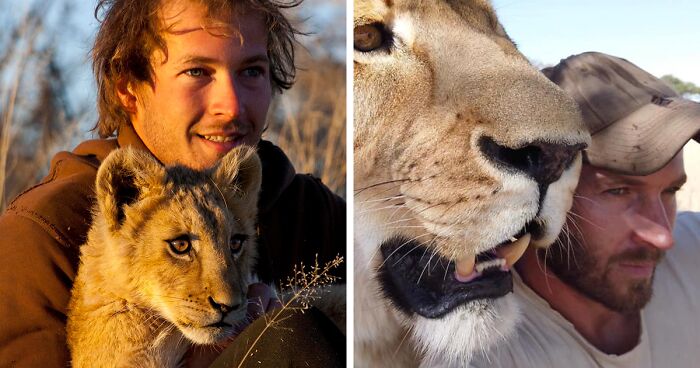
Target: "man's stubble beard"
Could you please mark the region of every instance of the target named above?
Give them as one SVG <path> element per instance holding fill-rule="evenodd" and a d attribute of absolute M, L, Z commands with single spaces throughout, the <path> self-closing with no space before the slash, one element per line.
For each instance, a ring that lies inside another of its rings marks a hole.
<path fill-rule="evenodd" d="M 587 297 L 601 304 L 614 311 L 622 313 L 636 312 L 642 309 L 651 299 L 654 273 L 650 279 L 630 282 L 622 290 L 611 278 L 612 265 L 623 260 L 652 260 L 657 263 L 663 256 L 663 252 L 656 249 L 640 248 L 618 254 L 606 259 L 598 259 L 595 253 L 588 252 L 578 238 L 569 234 L 569 237 L 560 235 L 556 243 L 545 251 L 543 250 L 538 254 L 548 270 L 552 272 L 561 280 Z"/>

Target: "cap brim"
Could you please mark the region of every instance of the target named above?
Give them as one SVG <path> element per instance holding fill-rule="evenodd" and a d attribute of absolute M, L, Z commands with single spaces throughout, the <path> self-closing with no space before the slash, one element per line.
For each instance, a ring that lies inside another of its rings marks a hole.
<path fill-rule="evenodd" d="M 667 98 L 665 104 L 650 103 L 644 106 L 593 135 L 591 144 L 586 151 L 586 157 L 592 165 L 628 175 L 648 175 L 660 169 L 673 159 L 686 143 L 695 136 L 700 134 L 700 103 L 680 98 Z"/>

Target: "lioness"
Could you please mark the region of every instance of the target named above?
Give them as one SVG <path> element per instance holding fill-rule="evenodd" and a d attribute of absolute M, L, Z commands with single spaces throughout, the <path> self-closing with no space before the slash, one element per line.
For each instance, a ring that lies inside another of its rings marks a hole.
<path fill-rule="evenodd" d="M 354 17 L 355 215 L 355 363 L 359 367 L 466 365 L 475 349 L 483 349 L 507 335 L 516 321 L 517 309 L 508 295 L 512 290 L 510 268 L 528 245 L 545 246 L 554 241 L 563 224 L 580 171 L 580 152 L 590 140 L 574 102 L 529 64 L 506 34 L 489 3 L 483 0 L 356 0 Z"/>
<path fill-rule="evenodd" d="M 127 148 L 112 152 L 99 168 L 96 181 L 97 204 L 87 242 L 81 248 L 80 264 L 69 306 L 67 332 L 73 367 L 173 367 L 180 363 L 189 346 L 188 340 L 200 344 L 211 344 L 231 336 L 239 323 L 245 318 L 247 301 L 245 296 L 257 252 L 255 244 L 255 227 L 258 194 L 261 180 L 261 164 L 253 148 L 243 146 L 230 151 L 214 169 L 198 172 L 182 166 L 164 167 L 147 153 Z"/>

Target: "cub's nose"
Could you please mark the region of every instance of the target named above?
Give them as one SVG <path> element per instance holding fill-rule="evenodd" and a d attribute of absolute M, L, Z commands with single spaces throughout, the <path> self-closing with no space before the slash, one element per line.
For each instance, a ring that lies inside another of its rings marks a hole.
<path fill-rule="evenodd" d="M 525 173 L 532 178 L 541 186 L 545 187 L 559 179 L 564 170 L 571 164 L 577 153 L 587 146 L 583 143 L 570 145 L 558 144 L 536 141 L 529 144 L 523 147 L 514 149 L 498 144 L 490 137 L 482 137 L 479 141 L 479 147 L 484 156 L 498 165 L 508 170 L 514 170 Z"/>
<path fill-rule="evenodd" d="M 209 304 L 216 310 L 221 312 L 223 316 L 225 316 L 230 312 L 239 308 L 241 304 L 229 305 L 216 301 L 213 297 L 209 296 L 208 299 Z"/>

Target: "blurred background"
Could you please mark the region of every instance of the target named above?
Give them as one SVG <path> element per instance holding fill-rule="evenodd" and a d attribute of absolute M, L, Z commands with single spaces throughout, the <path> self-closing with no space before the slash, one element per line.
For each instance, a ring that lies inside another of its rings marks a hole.
<path fill-rule="evenodd" d="M 58 151 L 71 149 L 85 139 L 98 138 L 91 131 L 97 120 L 95 105 L 96 96 L 89 53 L 98 24 L 94 17 L 95 1 L 75 0 L 0 0 L 0 213 L 15 196 L 46 175 L 50 158 Z M 346 148 L 345 0 L 306 0 L 301 6 L 289 12 L 289 17 L 309 36 L 302 36 L 297 51 L 297 81 L 293 88 L 275 97 L 268 118 L 268 128 L 262 137 L 276 143 L 286 152 L 300 173 L 312 173 L 337 193 L 345 197 Z"/>
<path fill-rule="evenodd" d="M 538 68 L 556 65 L 560 60 L 572 55 L 588 51 L 597 51 L 624 58 L 665 81 L 685 97 L 700 102 L 700 48 L 698 44 L 700 29 L 697 25 L 700 12 L 700 0 L 618 0 L 614 1 L 592 0 L 493 0 L 493 5 L 505 29 L 524 55 Z M 692 140 L 684 149 L 685 168 L 688 175 L 688 182 L 678 194 L 678 210 L 700 211 L 700 144 Z"/>

